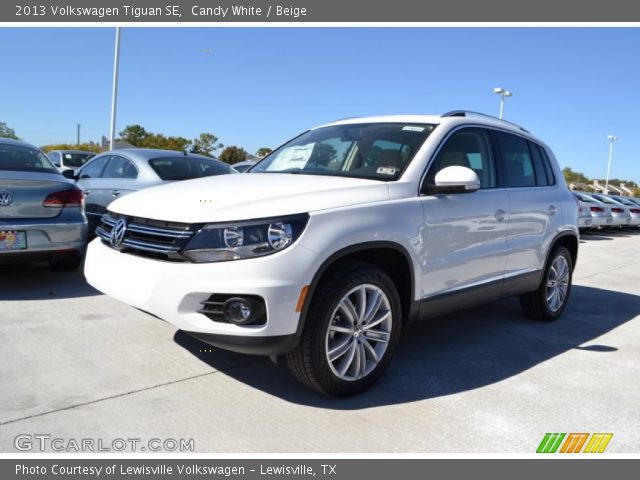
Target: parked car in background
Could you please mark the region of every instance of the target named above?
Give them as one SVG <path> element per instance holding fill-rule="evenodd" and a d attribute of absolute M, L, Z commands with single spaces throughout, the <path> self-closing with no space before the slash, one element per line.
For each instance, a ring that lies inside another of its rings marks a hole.
<path fill-rule="evenodd" d="M 47 259 L 53 269 L 75 270 L 81 263 L 86 244 L 87 232 L 87 221 L 83 209 L 83 192 L 71 181 L 62 176 L 44 153 L 34 146 L 24 142 L 0 138 L 0 263 L 8 263 Z"/>
<path fill-rule="evenodd" d="M 597 193 L 592 193 L 591 196 L 596 199 L 609 206 L 613 217 L 613 226 L 622 228 L 624 227 L 631 226 L 631 214 L 627 206 L 624 205 L 608 195 Z"/>
<path fill-rule="evenodd" d="M 70 169 L 76 171 L 81 167 L 89 160 L 95 156 L 95 152 L 76 150 L 52 150 L 46 154 L 52 162 L 61 172 L 67 169 Z"/>
<path fill-rule="evenodd" d="M 631 218 L 630 222 L 630 226 L 636 227 L 640 225 L 640 206 L 629 198 L 615 195 L 611 195 L 612 198 L 625 206 L 628 210 Z"/>
<path fill-rule="evenodd" d="M 131 148 L 106 152 L 96 156 L 78 170 L 74 177 L 86 195 L 86 212 L 89 222 L 90 235 L 93 235 L 102 215 L 107 211 L 107 206 L 115 199 L 141 189 L 160 184 L 170 182 L 224 174 L 235 173 L 233 169 L 227 164 L 212 158 L 200 155 L 164 150 Z"/>
<path fill-rule="evenodd" d="M 238 162 L 232 165 L 232 166 L 237 172 L 241 173 L 245 173 L 246 171 L 257 163 L 257 160 L 245 160 L 247 161 Z"/>
<path fill-rule="evenodd" d="M 406 324 L 508 296 L 519 296 L 524 314 L 543 322 L 560 318 L 570 298 L 573 270 L 578 254 L 577 204 L 549 147 L 522 128 L 501 120 L 458 111 L 438 116 L 392 116 L 348 119 L 308 130 L 271 153 L 247 174 L 201 179 L 150 188 L 114 201 L 102 219 L 97 238 L 89 244 L 84 273 L 89 283 L 102 292 L 163 319 L 208 344 L 244 353 L 285 356 L 292 373 L 305 385 L 331 396 L 353 395 L 371 386 L 385 371 Z"/>
<path fill-rule="evenodd" d="M 611 213 L 610 207 L 584 192 L 574 191 L 572 193 L 577 200 L 579 208 L 579 228 L 585 230 L 591 228 L 601 228 L 608 227 L 613 225 L 613 217 Z"/>

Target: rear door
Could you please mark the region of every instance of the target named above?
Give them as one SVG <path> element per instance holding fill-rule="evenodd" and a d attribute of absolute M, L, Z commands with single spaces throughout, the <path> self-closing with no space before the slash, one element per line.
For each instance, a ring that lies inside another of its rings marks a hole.
<path fill-rule="evenodd" d="M 102 191 L 100 210 L 104 214 L 109 204 L 117 198 L 138 189 L 137 181 L 138 171 L 132 162 L 128 159 L 119 155 L 112 155 L 102 175 L 101 185 Z"/>
<path fill-rule="evenodd" d="M 518 135 L 501 131 L 493 131 L 498 158 L 503 174 L 503 183 L 509 195 L 509 219 L 507 239 L 508 256 L 505 271 L 505 280 L 511 279 L 511 282 L 505 281 L 504 295 L 512 294 L 508 287 L 516 289 L 534 287 L 539 277 L 538 273 L 544 266 L 546 251 L 550 240 L 553 236 L 554 224 L 561 219 L 561 200 L 558 196 L 553 174 L 543 149 L 533 142 Z M 522 285 L 529 279 L 533 285 Z"/>
<path fill-rule="evenodd" d="M 78 171 L 78 185 L 84 190 L 85 196 L 85 209 L 89 223 L 89 232 L 93 235 L 94 228 L 98 225 L 100 218 L 104 212 L 102 206 L 104 202 L 104 193 L 102 175 L 111 157 L 108 153 L 96 157 L 91 160 Z"/>
<path fill-rule="evenodd" d="M 499 298 L 506 259 L 508 193 L 498 187 L 498 174 L 492 152 L 490 135 L 484 128 L 468 127 L 457 130 L 446 140 L 431 164 L 424 180 L 428 184 L 433 184 L 436 173 L 445 167 L 458 165 L 474 169 L 482 184 L 480 190 L 470 193 L 424 195 L 422 199 L 424 214 L 423 240 L 425 245 L 426 256 L 423 260 L 422 282 L 424 299 L 452 293 L 461 293 L 455 296 L 458 306 Z"/>

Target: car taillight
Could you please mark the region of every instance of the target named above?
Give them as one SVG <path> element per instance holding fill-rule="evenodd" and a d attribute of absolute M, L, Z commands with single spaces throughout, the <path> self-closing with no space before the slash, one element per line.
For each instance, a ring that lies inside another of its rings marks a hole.
<path fill-rule="evenodd" d="M 615 207 L 612 207 L 611 210 L 612 212 L 617 213 L 622 213 L 623 211 L 623 209 Z"/>
<path fill-rule="evenodd" d="M 629 212 L 636 214 L 640 214 L 640 209 L 633 208 L 629 210 L 631 211 Z"/>
<path fill-rule="evenodd" d="M 43 207 L 78 207 L 83 205 L 84 199 L 84 194 L 82 190 L 76 189 L 67 190 L 51 193 L 45 199 L 43 203 Z"/>
<path fill-rule="evenodd" d="M 595 206 L 591 206 L 591 212 L 600 212 L 604 211 L 603 208 Z"/>

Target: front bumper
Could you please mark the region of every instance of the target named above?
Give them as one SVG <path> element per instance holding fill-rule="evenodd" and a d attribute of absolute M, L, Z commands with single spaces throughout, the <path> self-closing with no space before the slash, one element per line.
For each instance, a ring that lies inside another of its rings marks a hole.
<path fill-rule="evenodd" d="M 89 244 L 85 266 L 85 276 L 91 285 L 110 296 L 158 317 L 210 344 L 245 353 L 278 354 L 294 347 L 300 314 L 296 309 L 302 288 L 310 283 L 318 256 L 298 243 L 281 252 L 259 258 L 212 263 L 196 263 L 162 261 L 117 251 L 105 245 L 99 237 Z M 202 307 L 200 302 L 208 300 L 212 293 L 234 295 L 257 295 L 264 299 L 266 310 L 266 322 L 262 325 L 239 326 L 231 323 L 213 321 L 203 314 L 196 311 Z"/>

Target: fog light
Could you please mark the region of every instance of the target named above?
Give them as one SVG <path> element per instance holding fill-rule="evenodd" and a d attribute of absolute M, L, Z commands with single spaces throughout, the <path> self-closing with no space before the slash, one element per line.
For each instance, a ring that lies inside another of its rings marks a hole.
<path fill-rule="evenodd" d="M 225 319 L 237 324 L 245 324 L 251 322 L 253 318 L 252 317 L 254 313 L 254 309 L 250 301 L 237 297 L 227 299 L 223 306 L 223 312 Z"/>

